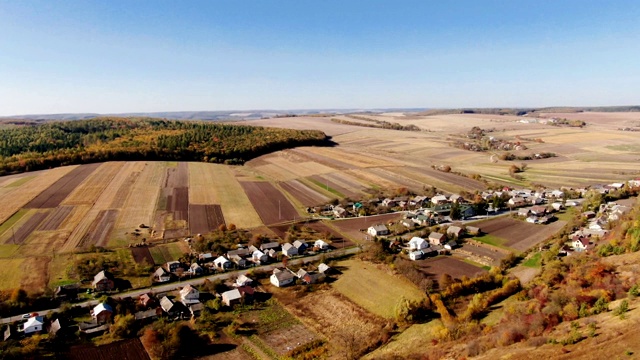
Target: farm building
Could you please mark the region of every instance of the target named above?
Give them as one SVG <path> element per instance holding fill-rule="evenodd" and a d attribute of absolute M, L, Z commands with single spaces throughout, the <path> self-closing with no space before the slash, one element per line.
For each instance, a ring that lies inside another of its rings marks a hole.
<path fill-rule="evenodd" d="M 80 285 L 81 284 L 68 284 L 70 285 L 66 285 L 58 286 L 56 289 L 54 293 L 54 297 L 58 299 L 67 300 L 73 300 L 77 298 L 78 293 Z"/>
<path fill-rule="evenodd" d="M 161 267 L 159 267 L 154 273 L 153 277 L 155 282 L 166 282 L 171 280 L 171 274 L 165 271 L 165 269 Z"/>
<path fill-rule="evenodd" d="M 110 291 L 114 289 L 114 280 L 113 276 L 110 272 L 103 270 L 94 276 L 94 280 L 92 283 L 92 285 L 96 291 L 102 292 L 103 291 Z"/>
<path fill-rule="evenodd" d="M 91 310 L 91 316 L 96 320 L 98 324 L 102 324 L 106 323 L 110 321 L 112 316 L 113 310 L 110 305 L 104 303 L 100 303 Z"/>
<path fill-rule="evenodd" d="M 180 314 L 180 310 L 178 306 L 172 300 L 165 296 L 160 300 L 160 305 L 163 311 L 166 313 L 170 316 L 175 316 Z"/>
<path fill-rule="evenodd" d="M 141 320 L 158 317 L 162 314 L 162 308 L 153 308 L 145 310 L 136 312 L 133 317 L 137 320 Z"/>
<path fill-rule="evenodd" d="M 447 229 L 447 235 L 453 236 L 457 238 L 458 237 L 460 237 L 463 233 L 463 229 L 457 226 L 449 226 Z"/>
<path fill-rule="evenodd" d="M 223 256 L 220 256 L 214 260 L 214 263 L 217 268 L 225 270 L 231 268 L 232 265 L 230 261 L 228 260 Z"/>
<path fill-rule="evenodd" d="M 523 217 L 527 217 L 529 216 L 531 212 L 529 208 L 522 208 L 518 210 L 518 216 Z"/>
<path fill-rule="evenodd" d="M 321 263 L 318 267 L 318 270 L 319 272 L 324 274 L 331 270 L 331 268 L 327 265 L 325 263 Z"/>
<path fill-rule="evenodd" d="M 325 275 L 321 273 L 311 272 L 307 272 L 300 278 L 304 284 L 312 284 L 324 279 Z"/>
<path fill-rule="evenodd" d="M 198 259 L 200 262 L 205 263 L 210 262 L 214 260 L 213 255 L 210 253 L 205 253 L 203 254 L 199 254 Z"/>
<path fill-rule="evenodd" d="M 293 242 L 293 246 L 297 249 L 297 253 L 300 255 L 304 254 L 308 247 L 308 245 L 306 242 L 299 240 L 297 240 Z"/>
<path fill-rule="evenodd" d="M 314 248 L 318 250 L 326 250 L 329 248 L 329 244 L 324 241 L 319 239 L 314 242 Z"/>
<path fill-rule="evenodd" d="M 166 268 L 166 270 L 171 273 L 175 273 L 179 269 L 181 268 L 181 263 L 178 261 L 170 261 L 165 264 Z"/>
<path fill-rule="evenodd" d="M 43 330 L 44 322 L 44 317 L 40 316 L 33 316 L 28 319 L 24 324 L 23 329 L 25 335 L 31 334 L 39 332 Z"/>
<path fill-rule="evenodd" d="M 412 250 L 420 250 L 428 247 L 429 245 L 425 239 L 418 237 L 413 237 L 409 242 L 409 249 Z"/>
<path fill-rule="evenodd" d="M 198 303 L 199 301 L 200 294 L 198 290 L 190 285 L 187 285 L 180 290 L 180 298 L 183 304 L 188 305 L 186 304 L 191 304 Z"/>
<path fill-rule="evenodd" d="M 241 295 L 239 290 L 238 289 L 234 289 L 225 292 L 221 294 L 222 299 L 222 303 L 226 305 L 227 306 L 232 306 L 236 304 L 240 304 L 242 300 L 242 295 Z"/>
<path fill-rule="evenodd" d="M 480 235 L 481 231 L 482 230 L 478 227 L 471 226 L 467 226 L 466 229 L 466 231 L 469 235 L 476 236 Z"/>
<path fill-rule="evenodd" d="M 441 245 L 446 239 L 444 235 L 444 234 L 439 233 L 435 232 L 431 232 L 428 237 L 429 242 L 434 245 Z"/>
<path fill-rule="evenodd" d="M 290 257 L 298 254 L 298 250 L 297 249 L 293 244 L 289 243 L 284 243 L 286 244 L 282 245 L 282 251 L 283 255 Z"/>
<path fill-rule="evenodd" d="M 445 195 L 440 194 L 435 196 L 431 199 L 431 203 L 435 205 L 442 204 L 450 202 L 449 201 Z"/>
<path fill-rule="evenodd" d="M 532 207 L 531 208 L 531 213 L 536 216 L 542 216 L 546 214 L 547 212 L 547 208 L 544 206 L 537 205 Z"/>
<path fill-rule="evenodd" d="M 282 287 L 293 283 L 295 279 L 294 280 L 294 275 L 288 271 L 281 271 L 271 275 L 270 280 L 270 281 L 274 286 L 278 287 Z"/>
<path fill-rule="evenodd" d="M 383 224 L 379 224 L 369 227 L 367 231 L 369 235 L 374 236 L 379 236 L 388 235 L 389 231 L 387 227 Z"/>
<path fill-rule="evenodd" d="M 229 260 L 233 263 L 239 268 L 245 268 L 249 266 L 250 266 L 250 264 L 249 260 L 245 259 L 245 258 L 238 255 L 233 255 L 229 257 Z"/>
<path fill-rule="evenodd" d="M 277 242 L 272 242 L 268 243 L 264 243 L 260 246 L 260 250 L 265 251 L 271 249 L 278 249 L 280 246 L 281 245 Z"/>
<path fill-rule="evenodd" d="M 444 245 L 444 248 L 447 250 L 452 250 L 457 247 L 457 245 L 456 241 L 452 240 L 448 242 Z"/>
<path fill-rule="evenodd" d="M 246 248 L 242 248 L 240 249 L 229 251 L 227 253 L 227 258 L 232 259 L 230 258 L 234 256 L 243 257 L 249 256 L 251 255 L 249 249 Z"/>
<path fill-rule="evenodd" d="M 416 223 L 412 220 L 414 219 L 405 219 L 401 221 L 401 224 L 405 227 L 409 229 L 413 229 L 416 225 Z"/>
<path fill-rule="evenodd" d="M 253 282 L 253 280 L 245 275 L 244 273 L 237 278 L 235 283 L 234 286 L 250 286 Z"/>

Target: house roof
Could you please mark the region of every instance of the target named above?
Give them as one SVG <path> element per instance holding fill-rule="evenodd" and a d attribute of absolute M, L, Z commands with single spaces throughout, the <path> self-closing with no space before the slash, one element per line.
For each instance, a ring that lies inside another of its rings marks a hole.
<path fill-rule="evenodd" d="M 199 291 L 195 288 L 188 284 L 180 290 L 180 294 L 183 298 L 188 295 L 191 294 L 199 294 Z"/>
<path fill-rule="evenodd" d="M 330 269 L 330 267 L 324 263 L 321 263 L 318 267 L 318 271 L 321 273 L 323 273 Z"/>
<path fill-rule="evenodd" d="M 243 274 L 239 276 L 236 281 L 237 284 L 244 284 L 253 282 L 253 280 L 245 275 L 246 274 Z"/>
<path fill-rule="evenodd" d="M 480 230 L 480 228 L 479 227 L 467 226 L 466 229 L 468 232 L 479 232 Z"/>
<path fill-rule="evenodd" d="M 243 248 L 241 249 L 229 251 L 228 250 L 227 255 L 229 258 L 235 255 L 240 256 L 244 256 L 249 255 L 249 250 L 245 248 Z"/>
<path fill-rule="evenodd" d="M 94 276 L 94 280 L 92 284 L 94 286 L 104 279 L 108 279 L 111 280 L 113 279 L 113 275 L 109 272 L 105 270 L 103 270 Z"/>
<path fill-rule="evenodd" d="M 283 281 L 291 279 L 295 276 L 294 275 L 288 271 L 281 271 L 277 273 L 275 273 L 271 276 L 275 276 L 278 280 L 279 281 Z"/>
<path fill-rule="evenodd" d="M 461 228 L 457 226 L 451 226 L 447 228 L 447 234 L 460 234 L 458 233 L 462 232 L 462 228 Z"/>
<path fill-rule="evenodd" d="M 377 232 L 384 231 L 388 231 L 388 228 L 383 224 L 378 224 L 370 227 L 369 229 L 373 229 Z"/>
<path fill-rule="evenodd" d="M 168 312 L 173 308 L 174 304 L 174 302 L 170 300 L 167 296 L 164 296 L 160 301 L 160 305 L 162 309 L 166 312 Z"/>
<path fill-rule="evenodd" d="M 299 278 L 301 278 L 305 276 L 308 272 L 305 270 L 301 268 L 302 269 L 300 269 L 296 272 L 296 276 Z"/>
<path fill-rule="evenodd" d="M 435 232 L 431 232 L 428 237 L 429 239 L 440 240 L 444 237 L 444 234 Z"/>
<path fill-rule="evenodd" d="M 159 267 L 154 273 L 155 276 L 159 277 L 167 275 L 167 273 L 164 268 L 160 267 Z"/>
<path fill-rule="evenodd" d="M 314 246 L 322 247 L 327 246 L 329 246 L 327 245 L 329 244 L 324 241 L 320 239 L 319 239 L 314 242 Z"/>
<path fill-rule="evenodd" d="M 265 243 L 260 246 L 260 249 L 264 250 L 267 249 L 271 249 L 275 248 L 280 247 L 280 243 L 276 242 L 271 242 L 269 243 Z"/>
<path fill-rule="evenodd" d="M 253 258 L 260 258 L 264 256 L 265 255 L 262 251 L 258 250 L 257 250 L 253 252 L 252 255 Z"/>
<path fill-rule="evenodd" d="M 244 296 L 245 294 L 252 295 L 253 295 L 255 291 L 254 290 L 251 286 L 241 286 L 236 289 Z"/>
<path fill-rule="evenodd" d="M 299 240 L 295 240 L 297 241 L 294 241 L 293 246 L 297 248 L 303 247 L 307 247 L 308 246 L 307 243 Z"/>
<path fill-rule="evenodd" d="M 33 316 L 35 317 L 31 317 L 25 322 L 24 327 L 25 329 L 29 327 L 38 326 L 42 326 L 44 323 L 44 317 L 42 316 Z"/>
<path fill-rule="evenodd" d="M 225 300 L 228 302 L 234 300 L 240 299 L 243 297 L 238 289 L 234 289 L 232 290 L 227 291 L 223 293 L 222 294 L 222 298 L 224 302 Z"/>
<path fill-rule="evenodd" d="M 105 303 L 100 303 L 93 308 L 93 312 L 95 316 L 96 315 L 104 311 L 113 312 L 113 310 L 111 306 Z"/>
<path fill-rule="evenodd" d="M 228 262 L 230 261 L 223 256 L 220 256 L 214 260 L 214 263 L 218 264 L 219 263 L 223 263 Z"/>
<path fill-rule="evenodd" d="M 296 247 L 292 244 L 290 243 L 286 243 L 282 245 L 282 250 L 284 251 L 288 251 L 290 249 Z"/>
<path fill-rule="evenodd" d="M 49 329 L 49 333 L 55 335 L 61 328 L 60 319 L 57 319 L 51 323 Z"/>
<path fill-rule="evenodd" d="M 194 262 L 195 263 L 191 264 L 190 269 L 194 270 L 198 269 L 202 269 L 202 268 L 199 264 Z"/>

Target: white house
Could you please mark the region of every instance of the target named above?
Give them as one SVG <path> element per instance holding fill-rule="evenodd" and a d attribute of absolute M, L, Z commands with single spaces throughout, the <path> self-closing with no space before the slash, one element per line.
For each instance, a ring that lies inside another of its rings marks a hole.
<path fill-rule="evenodd" d="M 412 250 L 421 250 L 428 247 L 429 245 L 425 239 L 418 237 L 413 237 L 409 242 L 409 249 Z"/>
<path fill-rule="evenodd" d="M 253 282 L 253 280 L 245 275 L 246 274 L 242 274 L 236 279 L 235 286 L 250 286 Z"/>
<path fill-rule="evenodd" d="M 180 290 L 180 296 L 182 303 L 186 305 L 190 304 L 194 304 L 199 302 L 199 298 L 200 294 L 198 290 L 190 285 L 187 285 Z"/>
<path fill-rule="evenodd" d="M 287 271 L 281 271 L 271 275 L 270 280 L 270 281 L 274 286 L 279 287 L 285 286 L 294 282 L 294 276 L 291 272 Z"/>
<path fill-rule="evenodd" d="M 584 237 L 580 236 L 575 239 L 572 243 L 573 248 L 577 251 L 585 251 L 589 247 L 590 241 L 588 237 Z"/>
<path fill-rule="evenodd" d="M 289 243 L 286 243 L 282 245 L 282 251 L 283 255 L 290 257 L 298 254 L 298 250 L 293 244 Z"/>
<path fill-rule="evenodd" d="M 214 263 L 217 268 L 222 269 L 229 269 L 231 266 L 231 262 L 223 256 L 220 256 L 214 260 Z"/>
<path fill-rule="evenodd" d="M 242 299 L 242 295 L 238 289 L 234 289 L 225 292 L 221 294 L 222 300 L 223 303 L 227 306 L 231 306 L 236 303 L 240 303 Z"/>
<path fill-rule="evenodd" d="M 259 250 L 257 250 L 252 253 L 252 261 L 256 263 L 266 263 L 269 261 L 269 257 L 266 254 Z"/>
<path fill-rule="evenodd" d="M 43 329 L 44 322 L 44 318 L 41 316 L 33 316 L 35 317 L 30 317 L 24 324 L 23 330 L 24 329 L 24 334 L 29 334 L 42 331 Z"/>
<path fill-rule="evenodd" d="M 379 224 L 369 227 L 367 231 L 369 235 L 373 236 L 377 236 L 388 235 L 389 231 L 387 227 L 383 224 Z"/>
<path fill-rule="evenodd" d="M 445 203 L 449 202 L 449 201 L 445 195 L 440 195 L 442 194 L 438 195 L 437 195 L 432 198 L 431 199 L 432 204 L 436 205 Z"/>
<path fill-rule="evenodd" d="M 413 251 L 409 253 L 409 257 L 410 259 L 415 261 L 416 260 L 422 259 L 422 258 L 424 254 L 422 251 Z"/>
<path fill-rule="evenodd" d="M 329 244 L 324 241 L 319 239 L 314 242 L 314 248 L 316 248 L 319 250 L 326 250 L 329 248 Z"/>

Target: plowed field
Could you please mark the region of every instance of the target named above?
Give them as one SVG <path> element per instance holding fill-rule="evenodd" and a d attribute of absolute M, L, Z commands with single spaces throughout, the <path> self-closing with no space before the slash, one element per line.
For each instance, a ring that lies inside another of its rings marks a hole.
<path fill-rule="evenodd" d="M 217 230 L 220 225 L 225 224 L 224 217 L 220 205 L 203 205 L 189 204 L 189 219 L 188 221 L 191 234 L 202 234 Z"/>
<path fill-rule="evenodd" d="M 6 241 L 7 244 L 22 244 L 29 236 L 40 224 L 49 214 L 49 211 L 41 211 L 36 213 L 32 216 L 14 232 L 12 234 Z"/>
<path fill-rule="evenodd" d="M 38 230 L 42 231 L 46 231 L 57 230 L 74 208 L 74 206 L 60 206 L 54 210 L 39 226 Z"/>
<path fill-rule="evenodd" d="M 285 221 L 293 220 L 300 216 L 294 207 L 282 193 L 271 184 L 267 182 L 240 182 L 245 192 L 262 220 L 264 224 L 273 224 Z"/>
<path fill-rule="evenodd" d="M 99 164 L 88 164 L 79 166 L 54 183 L 34 199 L 24 206 L 24 208 L 52 208 L 56 207 L 81 183 L 95 170 L 101 165 Z"/>
<path fill-rule="evenodd" d="M 279 183 L 281 187 L 295 198 L 304 206 L 315 206 L 327 202 L 329 198 L 309 188 L 297 180 L 293 180 Z"/>

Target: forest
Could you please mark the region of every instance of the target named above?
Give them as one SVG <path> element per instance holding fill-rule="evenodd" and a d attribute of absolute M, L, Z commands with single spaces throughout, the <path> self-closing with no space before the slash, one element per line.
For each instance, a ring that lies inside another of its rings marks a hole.
<path fill-rule="evenodd" d="M 329 146 L 333 143 L 323 132 L 314 130 L 297 130 L 191 121 L 173 121 L 164 119 L 103 117 L 94 119 L 73 121 L 50 122 L 39 124 L 27 124 L 0 129 L 0 175 L 45 169 L 67 165 L 108 161 L 137 160 L 199 161 L 232 164 L 241 164 L 252 158 L 275 151 L 298 146 Z"/>

